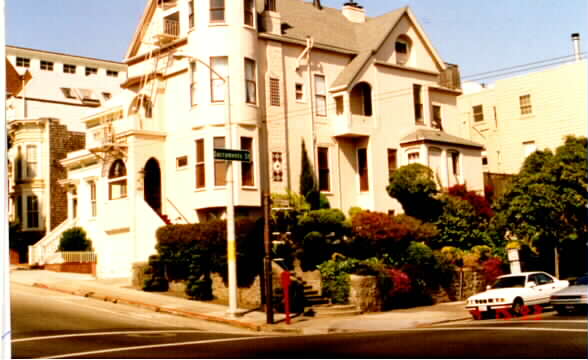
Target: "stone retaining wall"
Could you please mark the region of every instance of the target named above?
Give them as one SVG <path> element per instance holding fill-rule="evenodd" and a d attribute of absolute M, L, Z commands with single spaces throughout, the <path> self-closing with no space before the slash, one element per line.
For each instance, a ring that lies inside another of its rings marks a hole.
<path fill-rule="evenodd" d="M 376 276 L 368 276 L 350 275 L 350 284 L 349 303 L 356 305 L 359 310 L 363 312 L 378 312 L 382 311 L 382 298 L 378 283 Z"/>
<path fill-rule="evenodd" d="M 261 295 L 260 278 L 258 275 L 250 287 L 239 287 L 237 293 L 238 305 L 242 308 L 257 308 L 261 306 Z M 222 277 L 218 274 L 212 274 L 212 289 L 214 298 L 219 301 L 228 303 L 228 288 L 224 283 Z"/>

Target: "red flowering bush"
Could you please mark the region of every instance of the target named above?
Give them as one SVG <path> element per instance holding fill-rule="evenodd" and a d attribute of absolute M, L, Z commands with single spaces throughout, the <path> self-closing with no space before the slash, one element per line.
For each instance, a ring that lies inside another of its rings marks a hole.
<path fill-rule="evenodd" d="M 482 216 L 486 218 L 490 218 L 494 216 L 494 213 L 492 209 L 490 204 L 485 197 L 479 195 L 473 191 L 467 191 L 466 185 L 455 185 L 449 188 L 448 191 L 449 195 L 455 196 L 467 201 L 473 206 L 478 216 Z"/>
<path fill-rule="evenodd" d="M 387 276 L 391 279 L 392 283 L 392 287 L 387 294 L 390 296 L 394 296 L 402 294 L 408 294 L 412 289 L 411 280 L 407 274 L 397 269 L 390 268 L 386 270 Z"/>
<path fill-rule="evenodd" d="M 502 275 L 503 273 L 502 269 L 504 265 L 501 259 L 497 257 L 492 257 L 481 264 L 484 274 L 485 279 L 487 284 L 490 284 L 494 282 L 498 276 Z"/>

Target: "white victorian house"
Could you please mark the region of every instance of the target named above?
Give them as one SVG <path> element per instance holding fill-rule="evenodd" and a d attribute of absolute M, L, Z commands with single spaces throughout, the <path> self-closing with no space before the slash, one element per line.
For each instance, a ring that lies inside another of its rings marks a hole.
<path fill-rule="evenodd" d="M 460 122 L 455 98 L 461 94 L 458 67 L 444 63 L 409 8 L 402 8 L 374 18 L 367 17 L 362 6 L 350 1 L 340 9 L 322 7 L 319 1 L 287 0 L 265 1 L 149 0 L 126 57 L 128 76 L 123 93 L 85 116 L 87 148 L 69 154 L 62 164 L 68 169 L 68 179 L 64 184 L 79 207 L 62 228 L 77 224 L 86 229 L 98 254 L 97 275 L 101 277 L 129 277 L 134 262 L 144 261 L 155 252 L 155 230 L 166 223 L 191 223 L 225 215 L 228 186 L 233 186 L 236 215 L 260 215 L 262 192 L 297 192 L 303 139 L 317 174 L 320 189 L 334 206 L 345 211 L 354 206 L 385 212 L 402 211 L 400 204 L 386 193 L 390 174 L 398 167 L 415 161 L 433 167 L 442 188 L 465 182 L 471 190 L 483 191 L 480 145 L 464 138 L 469 132 Z M 227 179 L 228 163 L 214 158 L 213 148 L 243 149 L 251 152 L 251 162 L 232 162 L 232 177 Z M 41 242 L 49 250 L 49 236 Z"/>

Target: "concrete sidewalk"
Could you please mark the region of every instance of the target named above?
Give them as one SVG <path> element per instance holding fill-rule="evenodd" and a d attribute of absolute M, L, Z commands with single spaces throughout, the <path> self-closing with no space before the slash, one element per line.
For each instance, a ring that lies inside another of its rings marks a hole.
<path fill-rule="evenodd" d="M 129 279 L 97 280 L 92 275 L 53 272 L 44 270 L 31 270 L 11 266 L 10 277 L 11 282 L 48 289 L 65 293 L 107 301 L 137 306 L 155 311 L 231 325 L 256 331 L 270 331 L 297 334 L 320 334 L 337 332 L 393 330 L 410 328 L 451 321 L 470 319 L 469 313 L 464 309 L 465 302 L 442 303 L 431 306 L 395 310 L 381 313 L 374 313 L 345 317 L 323 317 L 317 318 L 301 316 L 294 317 L 290 325 L 285 324 L 283 314 L 274 314 L 274 324 L 270 325 L 266 324 L 266 314 L 258 310 L 240 310 L 238 316 L 227 315 L 227 306 L 138 290 L 130 287 Z"/>

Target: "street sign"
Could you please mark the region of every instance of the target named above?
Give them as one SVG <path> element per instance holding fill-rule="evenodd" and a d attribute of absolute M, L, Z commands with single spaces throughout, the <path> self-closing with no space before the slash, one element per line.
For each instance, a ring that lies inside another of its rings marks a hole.
<path fill-rule="evenodd" d="M 251 156 L 249 151 L 243 150 L 236 150 L 216 148 L 214 150 L 214 159 L 219 160 L 236 161 L 247 162 L 251 162 Z"/>

